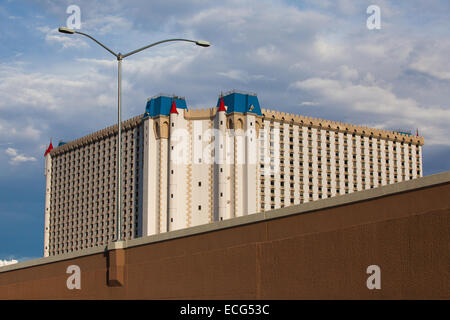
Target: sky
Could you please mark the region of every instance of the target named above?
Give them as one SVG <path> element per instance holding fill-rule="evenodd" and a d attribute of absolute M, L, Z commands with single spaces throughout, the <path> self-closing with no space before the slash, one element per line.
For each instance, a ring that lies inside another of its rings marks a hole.
<path fill-rule="evenodd" d="M 200 0 L 111 1 L 1 0 L 0 8 L 0 261 L 22 261 L 42 256 L 45 188 L 43 155 L 50 139 L 56 144 L 61 140 L 70 141 L 115 123 L 117 115 L 117 63 L 112 55 L 89 39 L 79 35 L 65 35 L 57 32 L 58 26 L 66 26 L 70 13 L 65 12 L 71 4 L 80 7 L 80 31 L 92 35 L 116 52 L 126 53 L 156 41 L 171 38 L 185 38 L 210 41 L 212 47 L 204 48 L 183 42 L 163 44 L 129 57 L 123 61 L 123 120 L 142 114 L 148 98 L 162 92 L 186 97 L 189 108 L 209 108 L 215 106 L 220 93 L 235 89 L 257 93 L 261 107 L 314 117 L 385 129 L 407 129 L 424 136 L 423 162 L 424 176 L 450 170 L 450 21 L 450 2 L 446 0 L 410 0 L 406 1 L 358 0 L 317 1 L 231 0 L 212 1 Z M 369 29 L 367 8 L 371 5 L 380 7 L 380 29 Z"/>

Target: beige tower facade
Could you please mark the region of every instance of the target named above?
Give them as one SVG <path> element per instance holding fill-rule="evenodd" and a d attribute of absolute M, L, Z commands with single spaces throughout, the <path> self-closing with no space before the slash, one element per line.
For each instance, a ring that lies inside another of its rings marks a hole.
<path fill-rule="evenodd" d="M 144 114 L 124 122 L 122 134 L 123 184 L 123 239 L 129 239 L 171 231 L 307 202 L 416 178 L 422 176 L 422 137 L 262 109 L 255 94 L 232 91 L 219 97 L 216 107 L 199 110 L 188 109 L 184 98 L 174 96 L 158 95 L 148 100 Z M 117 126 L 112 126 L 82 138 L 48 150 L 45 157 L 46 190 L 44 255 L 54 255 L 108 243 L 115 238 L 116 157 Z"/>

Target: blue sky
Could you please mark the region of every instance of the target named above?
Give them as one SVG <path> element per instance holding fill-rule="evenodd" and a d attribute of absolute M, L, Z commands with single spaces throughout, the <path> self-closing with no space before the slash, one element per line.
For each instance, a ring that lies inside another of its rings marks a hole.
<path fill-rule="evenodd" d="M 44 197 L 43 154 L 50 139 L 57 143 L 61 139 L 68 141 L 116 123 L 116 63 L 109 53 L 84 37 L 59 34 L 56 28 L 66 25 L 68 5 L 78 5 L 81 10 L 81 31 L 91 34 L 116 51 L 127 52 L 158 40 L 174 37 L 208 40 L 213 44 L 207 49 L 184 43 L 162 45 L 132 56 L 123 62 L 123 117 L 128 118 L 143 113 L 147 98 L 161 92 L 185 96 L 190 108 L 213 107 L 221 90 L 239 89 L 258 93 L 261 106 L 299 114 L 387 129 L 402 128 L 418 131 L 425 138 L 424 171 L 426 175 L 450 170 L 450 89 L 450 2 L 446 0 L 408 1 L 365 0 L 315 1 L 251 1 L 233 0 L 211 1 L 202 0 L 184 1 L 71 1 L 4 1 L 0 2 L 0 227 L 0 260 L 16 259 L 23 260 L 42 256 Z M 381 30 L 367 30 L 367 7 L 373 4 L 381 8 Z"/>

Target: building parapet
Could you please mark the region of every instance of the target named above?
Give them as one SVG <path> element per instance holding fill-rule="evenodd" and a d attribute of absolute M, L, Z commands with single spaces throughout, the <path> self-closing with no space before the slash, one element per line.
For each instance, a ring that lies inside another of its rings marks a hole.
<path fill-rule="evenodd" d="M 95 132 L 81 138 L 77 139 L 55 148 L 50 152 L 51 157 L 61 154 L 78 148 L 103 139 L 107 137 L 113 136 L 117 134 L 118 130 L 117 124 L 108 127 L 99 131 Z M 139 125 L 142 121 L 143 114 L 132 118 L 122 122 L 122 131 L 124 132 L 133 128 Z"/>
<path fill-rule="evenodd" d="M 201 120 L 212 119 L 215 117 L 217 110 L 216 108 L 209 108 L 205 109 L 191 109 L 185 110 L 184 117 L 187 120 Z"/>
<path fill-rule="evenodd" d="M 369 137 L 380 138 L 397 142 L 403 142 L 422 145 L 424 144 L 424 138 L 420 136 L 414 136 L 386 130 L 367 127 L 340 122 L 305 116 L 287 113 L 285 112 L 277 111 L 266 109 L 262 109 L 263 117 L 264 120 L 271 120 L 280 122 L 291 123 L 303 126 L 308 126 L 321 129 L 353 134 L 354 133 L 362 136 Z"/>

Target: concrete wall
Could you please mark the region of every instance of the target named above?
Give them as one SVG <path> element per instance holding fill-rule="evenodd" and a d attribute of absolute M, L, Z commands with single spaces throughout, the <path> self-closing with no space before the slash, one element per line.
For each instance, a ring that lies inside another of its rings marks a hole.
<path fill-rule="evenodd" d="M 426 299 L 430 298 L 449 299 L 450 286 L 448 274 L 449 251 L 450 173 L 445 173 L 285 208 L 176 231 L 80 251 L 75 253 L 38 259 L 0 268 L 0 299 L 246 299 Z M 381 269 L 381 290 L 369 290 L 365 284 L 369 275 L 365 272 L 369 265 L 378 265 Z M 81 270 L 81 290 L 68 290 L 66 269 L 70 265 L 78 265 Z"/>

